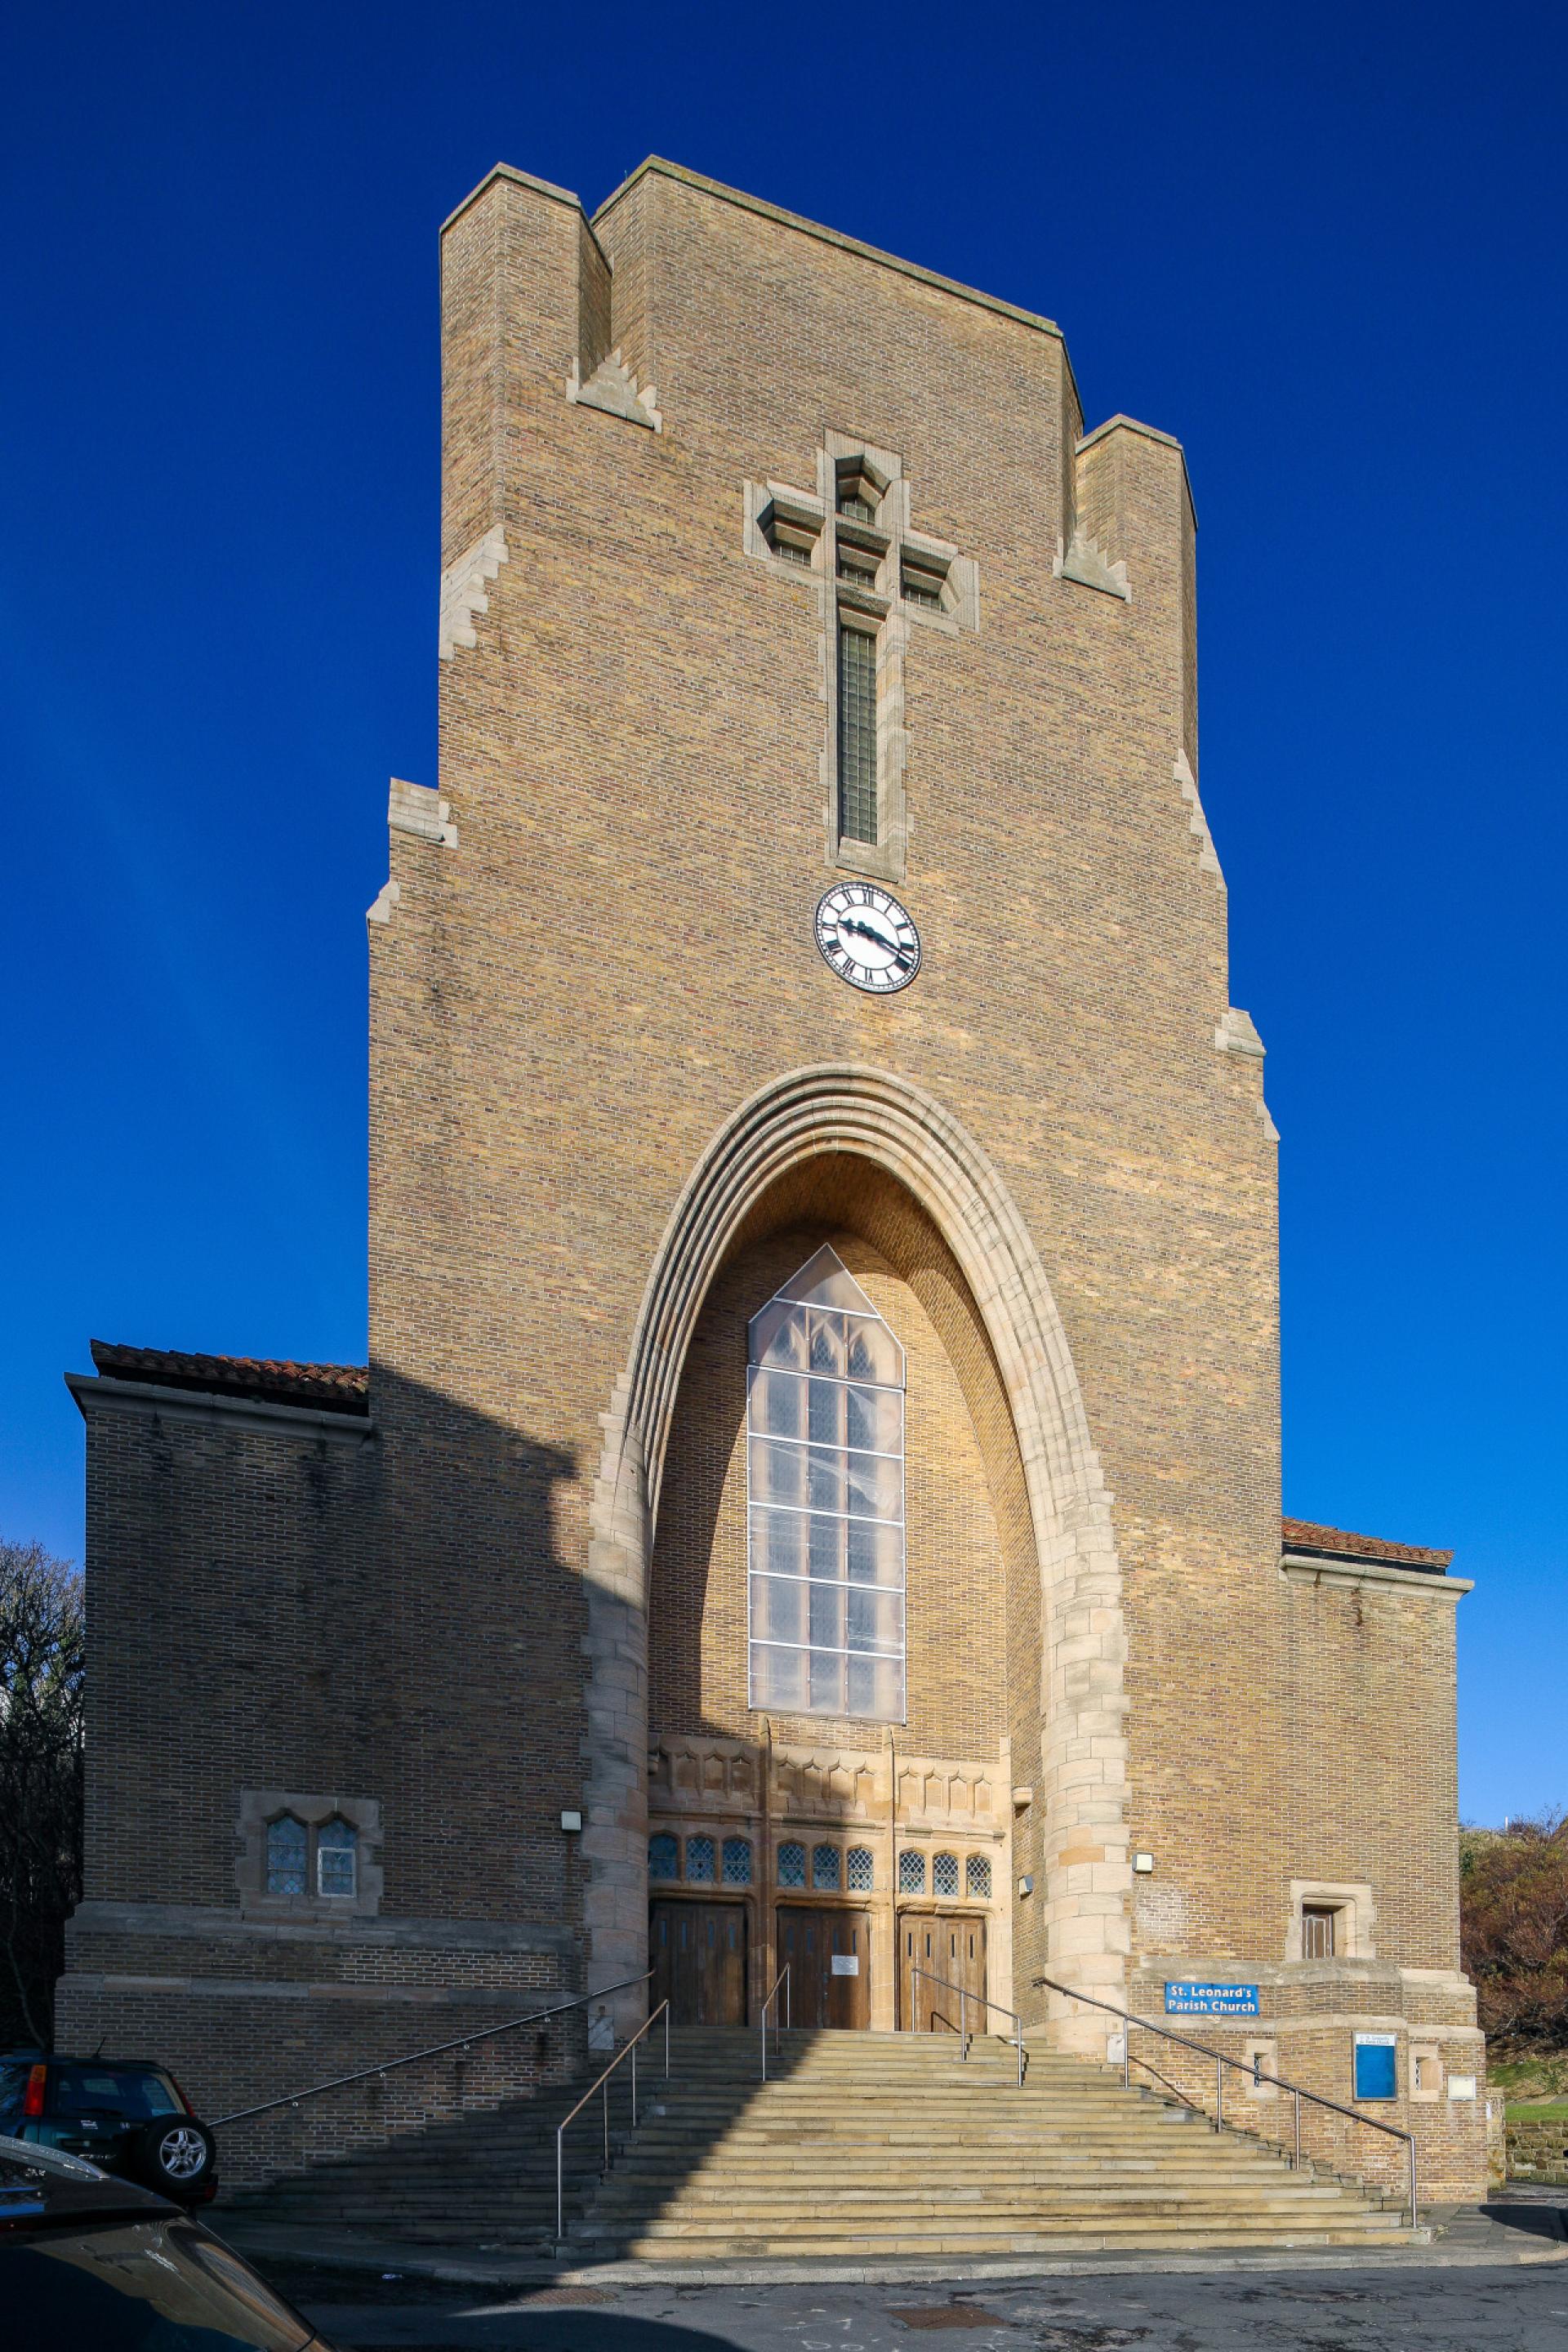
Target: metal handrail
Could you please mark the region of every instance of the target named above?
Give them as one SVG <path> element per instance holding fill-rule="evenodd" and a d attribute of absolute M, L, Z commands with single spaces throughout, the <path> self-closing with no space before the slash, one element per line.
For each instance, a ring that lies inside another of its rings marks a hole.
<path fill-rule="evenodd" d="M 662 2015 L 664 2021 L 664 2077 L 668 2081 L 669 2074 L 669 2000 L 662 2000 L 557 2126 L 557 2221 L 556 2243 L 563 2242 L 563 2137 L 567 2128 L 597 2092 L 604 2092 L 604 2170 L 607 2172 L 611 2164 L 608 2083 L 613 2073 L 630 2057 L 631 2119 L 633 2130 L 637 2125 L 637 2047 Z"/>
<path fill-rule="evenodd" d="M 1301 2168 L 1301 2103 L 1303 2099 L 1405 2143 L 1408 2150 L 1410 2228 L 1418 2227 L 1416 2141 L 1414 2133 L 1359 2113 L 1356 2109 L 1274 2074 L 1264 2075 L 1256 2062 L 1241 2061 L 1190 2037 L 1156 2024 L 1048 1977 L 1039 1976 L 1033 1982 L 1121 2018 L 1125 2028 L 1135 2026 L 1215 2060 L 1216 2086 L 1215 2132 L 1224 2129 L 1224 2070 L 1226 2065 L 1258 2082 L 1266 2081 L 1294 2098 L 1294 2168 Z M 1124 2084 L 1130 2086 L 1131 2059 L 1130 2035 L 1123 2033 L 1122 2061 Z"/>
<path fill-rule="evenodd" d="M 760 2021 L 762 2042 L 762 2080 L 765 2083 L 767 2076 L 767 2012 L 782 1988 L 784 1991 L 784 2030 L 789 2030 L 791 2020 L 791 1967 L 786 1963 L 780 1971 L 773 1986 L 762 2003 Z M 775 2017 L 774 2024 L 775 2041 L 780 2030 Z"/>
<path fill-rule="evenodd" d="M 618 1990 L 646 1983 L 654 1972 L 650 1969 L 637 1977 L 624 1979 L 574 1999 L 408 2054 L 383 2062 L 215 2119 L 214 2128 L 220 2128 L 284 2106 L 297 2106 L 306 2100 L 374 2076 L 379 2078 L 400 2068 L 479 2042 L 528 2025 L 563 2015 Z"/>
<path fill-rule="evenodd" d="M 984 2010 L 993 2011 L 1012 2020 L 1016 2029 L 1014 2039 L 1016 2050 L 1018 2087 L 1023 2087 L 1025 2068 L 1023 2022 L 1020 2015 L 982 1994 L 978 1994 L 911 1963 L 911 1977 L 922 1977 L 959 1994 L 961 2005 L 960 2038 L 962 2061 L 967 2062 L 970 2038 L 967 2028 L 967 2001 L 972 1999 L 982 2004 Z"/>

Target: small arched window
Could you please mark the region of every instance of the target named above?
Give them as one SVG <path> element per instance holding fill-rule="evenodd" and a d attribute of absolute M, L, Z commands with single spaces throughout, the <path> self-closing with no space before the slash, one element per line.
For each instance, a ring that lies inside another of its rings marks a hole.
<path fill-rule="evenodd" d="M 648 1874 L 650 1881 L 672 1881 L 679 1875 L 679 1852 L 677 1839 L 673 1834 L 659 1832 L 649 1837 L 648 1843 Z"/>
<path fill-rule="evenodd" d="M 304 1822 L 287 1813 L 268 1824 L 266 1841 L 267 1861 L 267 1890 L 269 1895 L 304 1895 L 307 1890 L 307 1834 Z"/>
<path fill-rule="evenodd" d="M 971 1897 L 989 1900 L 992 1891 L 992 1868 L 990 1859 L 982 1854 L 970 1854 L 966 1862 L 966 1891 Z"/>
<path fill-rule="evenodd" d="M 685 1879 L 691 1884 L 712 1884 L 715 1876 L 715 1842 L 710 1836 L 700 1835 L 687 1838 Z"/>
<path fill-rule="evenodd" d="M 721 1864 L 722 1881 L 727 1885 L 745 1886 L 751 1885 L 752 1876 L 752 1851 L 750 1840 L 745 1838 L 730 1838 L 723 1841 Z"/>
<path fill-rule="evenodd" d="M 871 1849 L 860 1845 L 850 1849 L 847 1857 L 847 1884 L 850 1892 L 870 1892 L 874 1885 L 874 1858 Z"/>
<path fill-rule="evenodd" d="M 923 1853 L 916 1849 L 904 1849 L 899 1853 L 898 1878 L 900 1891 L 904 1894 L 923 1895 L 926 1887 L 926 1864 Z"/>
<path fill-rule="evenodd" d="M 840 1885 L 840 1861 L 837 1849 L 830 1844 L 819 1843 L 812 1849 L 812 1885 L 814 1889 L 837 1892 Z"/>
<path fill-rule="evenodd" d="M 748 1433 L 750 1703 L 752 1707 L 900 1722 L 905 1713 L 904 1352 L 897 1339 L 832 1249 L 824 1245 L 752 1319 L 749 1330 Z"/>
<path fill-rule="evenodd" d="M 777 1856 L 777 1877 L 779 1885 L 788 1887 L 804 1887 L 805 1884 L 805 1849 L 799 1842 L 786 1841 L 779 1846 Z"/>
<path fill-rule="evenodd" d="M 350 1822 L 337 1816 L 321 1826 L 317 1835 L 317 1884 L 320 1895 L 352 1899 L 357 1890 L 357 1832 Z"/>
<path fill-rule="evenodd" d="M 956 1896 L 959 1892 L 959 1866 L 957 1857 L 950 1853 L 938 1853 L 933 1860 L 932 1874 L 933 1894 L 940 1898 Z"/>

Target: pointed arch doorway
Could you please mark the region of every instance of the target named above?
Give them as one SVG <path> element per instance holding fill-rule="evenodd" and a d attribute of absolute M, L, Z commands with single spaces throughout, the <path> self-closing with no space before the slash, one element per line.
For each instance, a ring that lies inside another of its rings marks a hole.
<path fill-rule="evenodd" d="M 1125 1927 L 1106 1896 L 1126 1861 L 1104 1825 L 1118 1819 L 1126 1796 L 1120 1578 L 1106 1498 L 1065 1336 L 1032 1240 L 997 1171 L 960 1125 L 928 1094 L 884 1073 L 840 1066 L 790 1074 L 742 1105 L 704 1153 L 672 1214 L 648 1280 L 626 1368 L 605 1417 L 605 1439 L 594 1499 L 589 1565 L 589 1799 L 595 1822 L 584 1908 L 595 1976 L 631 1973 L 646 1948 L 648 1802 L 662 1800 L 662 1783 L 642 1778 L 649 1730 L 639 1673 L 650 1658 L 650 1568 L 675 1505 L 672 1435 L 699 1328 L 721 1277 L 789 1182 L 810 1186 L 837 1165 L 868 1171 L 916 1206 L 938 1237 L 955 1278 L 931 1276 L 971 1317 L 994 1375 L 1018 1474 L 1039 1624 L 1033 1654 L 1037 1704 L 1027 1752 L 1012 1768 L 1036 1783 L 1031 1864 L 1043 1874 L 1028 1932 L 1049 1920 L 1065 1974 L 1102 1988 L 1121 1980 Z M 1054 1872 L 1053 1856 L 1089 1837 L 1107 1850 L 1091 1904 Z M 898 1791 L 886 1792 L 885 1841 L 877 1845 L 878 1892 L 892 1899 Z M 710 1755 L 702 1768 L 753 1777 L 752 1811 L 767 1811 L 738 1737 L 727 1761 Z M 759 1853 L 752 1916 L 761 1918 L 774 1899 L 768 1854 Z M 980 1800 L 994 1820 L 1008 1811 L 997 1756 Z M 748 1655 L 744 1612 L 734 1612 L 727 1633 L 741 1674 Z M 978 1791 L 950 1770 L 948 1800 L 974 1804 Z M 801 1254 L 747 1305 L 748 1316 L 805 1260 Z M 1072 1632 L 1091 1609 L 1096 1621 L 1091 1655 Z M 866 1818 L 864 1793 L 844 1797 L 848 1818 Z M 799 1758 L 787 1759 L 798 1789 L 811 1773 Z M 1010 1933 L 1009 1903 L 998 1900 L 999 1934 Z M 702 1759 L 663 1758 L 670 1775 Z M 1056 1924 L 1072 1921 L 1072 1937 L 1056 1940 Z M 994 1874 L 1010 1895 L 1011 1869 Z"/>

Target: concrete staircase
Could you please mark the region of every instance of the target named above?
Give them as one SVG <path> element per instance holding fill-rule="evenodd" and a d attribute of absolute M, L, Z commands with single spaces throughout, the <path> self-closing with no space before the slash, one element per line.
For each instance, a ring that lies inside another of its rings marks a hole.
<path fill-rule="evenodd" d="M 778 2073 L 759 2083 L 756 2033 L 681 2033 L 670 2084 L 568 2237 L 574 2253 L 693 2263 L 727 2259 L 1062 2256 L 1083 2252 L 1391 2245 L 1406 2235 L 1402 2213 L 1336 2181 L 1294 2172 L 1278 2157 L 1236 2134 L 1216 2135 L 1182 2105 L 1136 2091 L 1083 2061 L 1036 2047 L 1020 2091 L 1012 2044 L 977 2040 L 965 2064 L 946 2037 L 844 2032 L 785 2035 Z"/>
<path fill-rule="evenodd" d="M 963 2065 L 949 2037 L 839 2032 L 786 2034 L 763 2085 L 756 2032 L 678 2032 L 668 2084 L 651 2050 L 639 2068 L 641 2123 L 632 2134 L 624 2087 L 613 2107 L 615 2165 L 600 2181 L 603 2139 L 596 2102 L 568 2133 L 566 2257 L 575 2261 L 640 2259 L 676 2263 L 752 2260 L 1058 2256 L 1085 2252 L 1389 2246 L 1408 2237 L 1402 2209 L 1285 2162 L 1238 2134 L 1216 2135 L 1182 2105 L 1122 2085 L 1118 2075 L 1037 2046 L 1019 2090 L 1012 2044 L 980 2039 Z M 467 2116 L 230 2199 L 217 2219 L 247 2231 L 351 2232 L 368 2241 L 515 2252 L 549 2249 L 554 2238 L 554 2129 L 583 2085 Z"/>
<path fill-rule="evenodd" d="M 556 2229 L 555 2130 L 605 2063 L 598 2056 L 582 2079 L 529 2099 L 476 2109 L 342 2158 L 320 2159 L 264 2187 L 229 2192 L 216 2210 L 214 2226 L 247 2239 L 256 2232 L 347 2233 L 370 2241 L 439 2245 L 550 2251 Z M 567 2221 L 580 2218 L 599 2186 L 604 2143 L 597 2101 L 567 2136 L 563 2177 Z M 630 2111 L 622 2067 L 612 2092 L 613 2147 L 625 2144 Z M 656 2070 L 651 2061 L 646 2076 L 639 2065 L 639 2111 Z"/>

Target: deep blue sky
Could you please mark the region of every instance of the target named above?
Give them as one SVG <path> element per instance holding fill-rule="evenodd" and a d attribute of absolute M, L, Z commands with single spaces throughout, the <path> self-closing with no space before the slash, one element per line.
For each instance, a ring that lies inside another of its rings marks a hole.
<path fill-rule="evenodd" d="M 81 1553 L 81 1427 L 59 1376 L 88 1362 L 88 1339 L 354 1360 L 364 1353 L 364 908 L 384 878 L 386 777 L 434 781 L 437 457 L 437 226 L 499 157 L 599 200 L 653 151 L 1061 320 L 1092 424 L 1120 409 L 1184 440 L 1200 517 L 1203 790 L 1231 890 L 1234 1000 L 1258 1019 L 1281 1143 L 1287 1508 L 1363 1530 L 1452 1545 L 1479 1590 L 1461 1608 L 1464 1807 L 1479 1818 L 1568 1800 L 1563 1717 L 1564 709 L 1563 229 L 1567 20 L 1561 7 L 1157 5 L 905 8 L 858 26 L 852 12 L 720 7 L 100 6 L 16 11 L 1 68 L 7 365 L 0 392 L 6 961 L 0 1529 Z"/>

